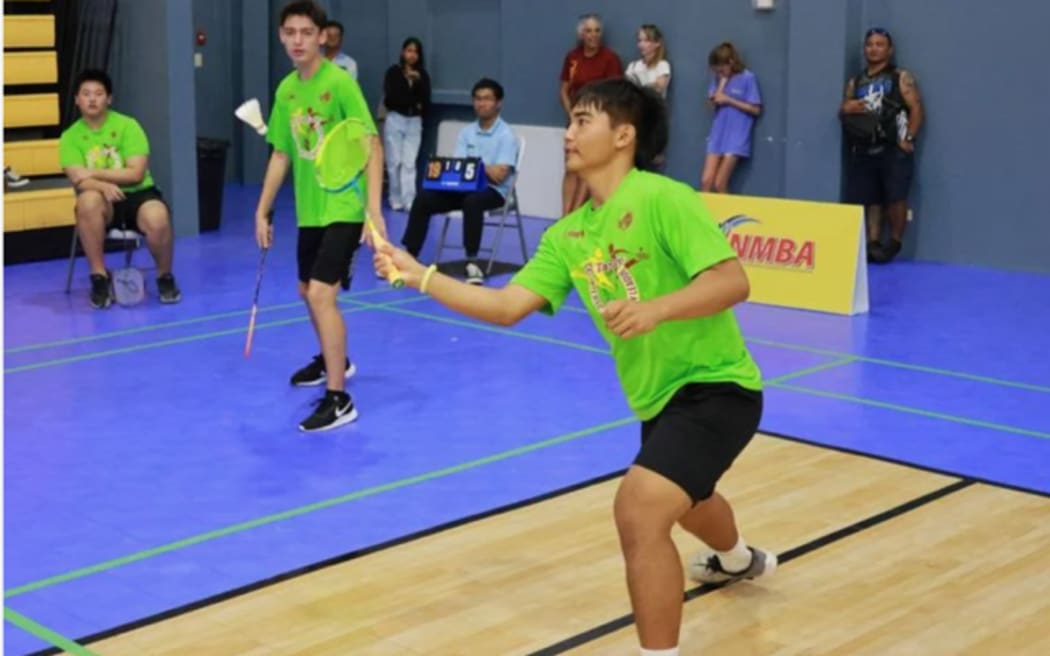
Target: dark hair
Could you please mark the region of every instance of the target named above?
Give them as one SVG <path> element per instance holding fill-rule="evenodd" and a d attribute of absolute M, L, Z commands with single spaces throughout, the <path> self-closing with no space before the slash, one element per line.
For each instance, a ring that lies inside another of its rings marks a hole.
<path fill-rule="evenodd" d="M 329 20 L 325 27 L 333 27 L 338 29 L 341 34 L 345 33 L 344 25 L 340 22 L 335 20 Z"/>
<path fill-rule="evenodd" d="M 423 46 L 419 38 L 413 36 L 406 38 L 402 44 L 401 49 L 402 54 L 399 57 L 399 61 L 403 67 L 405 64 L 403 53 L 404 49 L 411 45 L 415 45 L 419 54 L 418 60 L 416 67 L 421 70 L 425 70 L 425 63 Z"/>
<path fill-rule="evenodd" d="M 628 123 L 634 126 L 636 134 L 635 167 L 642 169 L 651 169 L 655 158 L 665 150 L 668 140 L 668 120 L 666 106 L 662 98 L 652 89 L 639 86 L 623 77 L 592 82 L 582 87 L 573 98 L 572 107 L 589 107 L 598 112 L 607 114 L 613 127 Z"/>
<path fill-rule="evenodd" d="M 85 69 L 78 74 L 74 82 L 74 94 L 79 94 L 82 85 L 87 82 L 99 82 L 104 88 L 107 95 L 112 95 L 112 83 L 111 79 L 107 73 L 100 69 Z"/>
<path fill-rule="evenodd" d="M 731 65 L 731 69 L 734 74 L 742 72 L 746 67 L 736 47 L 729 41 L 721 43 L 710 52 L 708 60 L 709 66 L 713 67 L 721 65 Z"/>
<path fill-rule="evenodd" d="M 280 14 L 279 26 L 283 26 L 286 20 L 292 16 L 306 16 L 320 28 L 326 27 L 329 23 L 327 16 L 323 8 L 312 0 L 294 0 L 286 5 L 282 10 Z"/>
<path fill-rule="evenodd" d="M 889 46 L 893 47 L 893 39 L 891 34 L 885 28 L 877 27 L 872 27 L 866 31 L 864 39 L 865 44 L 869 38 L 874 35 L 880 35 L 886 38 Z"/>
<path fill-rule="evenodd" d="M 504 89 L 500 83 L 490 78 L 482 78 L 474 84 L 471 92 L 472 98 L 479 90 L 488 89 L 492 90 L 497 100 L 502 100 L 504 96 Z"/>

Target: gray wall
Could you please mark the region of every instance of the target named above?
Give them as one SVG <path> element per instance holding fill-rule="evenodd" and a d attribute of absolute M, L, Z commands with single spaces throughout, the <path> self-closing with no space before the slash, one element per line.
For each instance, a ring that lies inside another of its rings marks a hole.
<path fill-rule="evenodd" d="M 179 0 L 136 0 L 120 2 L 111 69 L 114 86 L 114 108 L 135 117 L 143 125 L 151 144 L 150 169 L 156 183 L 172 206 L 176 235 L 197 234 L 198 216 L 195 141 L 186 137 L 197 133 L 191 44 L 192 22 L 190 3 Z"/>
<path fill-rule="evenodd" d="M 471 82 L 482 75 L 494 76 L 506 86 L 505 117 L 512 122 L 559 125 L 564 121 L 557 99 L 557 77 L 564 54 L 573 44 L 576 16 L 597 9 L 605 17 L 608 42 L 626 62 L 636 57 L 635 29 L 641 22 L 654 22 L 664 29 L 674 70 L 670 101 L 673 125 L 667 173 L 696 185 L 712 114 L 704 105 L 707 51 L 724 38 L 736 42 L 759 79 L 767 108 L 755 131 L 755 157 L 734 179 L 735 192 L 838 201 L 842 182 L 840 132 L 835 114 L 845 80 L 859 67 L 862 31 L 872 23 L 887 27 L 896 35 L 899 62 L 917 74 L 930 119 L 920 141 L 913 205 L 917 219 L 910 228 L 905 252 L 918 258 L 1050 272 L 1045 245 L 1050 239 L 1050 199 L 1037 188 L 1046 178 L 1050 133 L 1037 128 L 1050 103 L 1050 77 L 1042 70 L 1050 49 L 1041 31 L 1050 19 L 1050 5 L 1040 0 L 921 0 L 779 0 L 773 12 L 755 12 L 749 0 L 653 0 L 647 3 L 614 0 L 328 0 L 329 13 L 346 25 L 345 48 L 359 63 L 361 85 L 372 106 L 378 101 L 383 71 L 396 60 L 401 41 L 411 34 L 423 39 L 438 103 L 429 124 L 446 117 L 463 117 Z M 257 183 L 265 166 L 266 148 L 252 133 L 218 118 L 243 98 L 258 95 L 267 110 L 274 86 L 291 68 L 276 37 L 276 16 L 285 0 L 194 0 L 194 18 L 227 29 L 232 77 L 207 67 L 220 53 L 205 57 L 205 71 L 196 74 L 199 132 L 228 128 L 235 145 L 236 175 Z M 140 0 L 123 5 L 155 4 L 163 0 Z M 433 149 L 431 134 L 423 153 Z"/>

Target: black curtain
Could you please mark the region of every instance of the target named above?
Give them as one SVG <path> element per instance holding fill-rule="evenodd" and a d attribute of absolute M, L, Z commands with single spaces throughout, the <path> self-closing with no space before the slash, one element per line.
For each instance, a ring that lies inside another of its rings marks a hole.
<path fill-rule="evenodd" d="M 112 60 L 119 0 L 54 0 L 54 7 L 56 22 L 56 48 L 58 57 L 61 122 L 63 129 L 78 118 L 74 101 L 75 91 L 73 84 L 78 72 L 88 68 L 107 70 Z"/>

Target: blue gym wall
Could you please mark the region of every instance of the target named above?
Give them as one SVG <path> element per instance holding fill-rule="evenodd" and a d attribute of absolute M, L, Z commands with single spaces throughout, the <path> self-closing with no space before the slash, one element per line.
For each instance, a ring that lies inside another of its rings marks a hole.
<path fill-rule="evenodd" d="M 704 104 L 707 52 L 722 39 L 734 40 L 759 78 L 766 110 L 755 131 L 755 156 L 733 181 L 737 193 L 838 201 L 842 182 L 840 134 L 836 114 L 844 83 L 860 64 L 862 33 L 872 23 L 889 28 L 896 37 L 899 61 L 918 76 L 929 119 L 920 141 L 912 203 L 916 219 L 909 228 L 905 254 L 923 259 L 1050 272 L 1050 201 L 1040 188 L 1047 176 L 1050 133 L 1038 128 L 1050 102 L 1050 77 L 1042 71 L 1050 46 L 1041 31 L 1050 20 L 1050 5 L 1039 0 L 1012 0 L 1008 3 L 968 0 L 777 0 L 774 12 L 756 12 L 749 0 L 655 1 L 596 0 L 328 0 L 329 13 L 346 25 L 344 49 L 358 61 L 362 87 L 372 107 L 378 102 L 383 72 L 396 60 L 401 40 L 412 34 L 423 39 L 438 103 L 432 120 L 469 115 L 469 86 L 480 75 L 496 76 L 507 89 L 504 116 L 512 122 L 562 125 L 557 78 L 564 53 L 572 46 L 577 15 L 596 10 L 604 15 L 608 42 L 626 63 L 636 57 L 635 29 L 642 22 L 655 22 L 664 30 L 674 71 L 670 99 L 673 141 L 669 151 L 668 174 L 696 185 L 711 114 Z M 203 69 L 195 71 L 197 133 L 232 140 L 231 179 L 260 180 L 265 166 L 266 146 L 232 120 L 231 111 L 241 98 L 258 95 L 268 111 L 268 95 L 290 67 L 276 36 L 276 16 L 285 0 L 193 0 L 193 24 L 209 29 Z M 433 130 L 423 151 L 433 149 Z"/>

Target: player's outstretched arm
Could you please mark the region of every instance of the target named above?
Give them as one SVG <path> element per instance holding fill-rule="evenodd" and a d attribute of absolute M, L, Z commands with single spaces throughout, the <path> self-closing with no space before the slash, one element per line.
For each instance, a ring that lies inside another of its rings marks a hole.
<path fill-rule="evenodd" d="M 454 311 L 478 320 L 502 326 L 509 326 L 515 324 L 530 314 L 542 308 L 548 303 L 543 297 L 519 285 L 510 285 L 497 289 L 470 285 L 438 272 L 435 266 L 427 267 L 418 262 L 410 254 L 384 243 L 375 254 L 374 264 L 377 271 L 385 276 L 391 265 L 399 270 L 406 285 L 420 290 Z"/>

